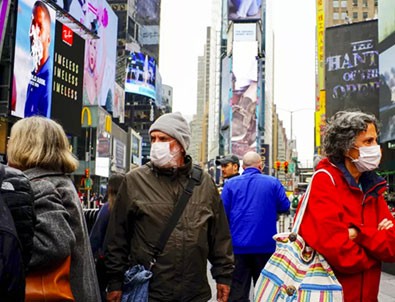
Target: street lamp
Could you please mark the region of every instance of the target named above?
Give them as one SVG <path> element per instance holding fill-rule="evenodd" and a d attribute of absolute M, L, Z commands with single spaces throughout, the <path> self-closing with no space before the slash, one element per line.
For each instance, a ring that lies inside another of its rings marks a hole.
<path fill-rule="evenodd" d="M 308 111 L 306 110 L 313 111 L 315 110 L 311 108 L 301 108 L 294 110 L 290 110 L 278 107 L 277 109 L 283 111 L 290 113 L 290 137 L 291 143 L 293 140 L 293 113 L 303 111 Z"/>

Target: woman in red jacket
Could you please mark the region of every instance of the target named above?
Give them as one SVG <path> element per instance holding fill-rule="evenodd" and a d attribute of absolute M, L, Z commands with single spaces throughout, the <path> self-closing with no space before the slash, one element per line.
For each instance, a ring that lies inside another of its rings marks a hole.
<path fill-rule="evenodd" d="M 316 169 L 325 169 L 333 176 L 334 184 L 326 173 L 318 173 L 314 178 L 306 211 L 302 222 L 300 231 L 301 235 L 310 246 L 324 256 L 331 266 L 343 288 L 345 302 L 355 302 L 359 301 L 368 302 L 378 301 L 378 295 L 382 261 L 395 262 L 395 234 L 394 221 L 383 195 L 387 188 L 386 181 L 373 172 L 379 165 L 381 157 L 381 150 L 377 142 L 378 136 L 377 119 L 372 115 L 357 111 L 340 111 L 334 115 L 327 125 L 323 146 L 323 150 L 326 156 L 319 163 Z"/>

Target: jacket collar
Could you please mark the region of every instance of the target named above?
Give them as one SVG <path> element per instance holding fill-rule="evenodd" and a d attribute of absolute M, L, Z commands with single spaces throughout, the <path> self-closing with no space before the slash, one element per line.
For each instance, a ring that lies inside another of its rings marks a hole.
<path fill-rule="evenodd" d="M 254 167 L 250 167 L 246 168 L 243 172 L 242 175 L 247 174 L 262 174 L 262 173 L 258 168 Z"/>
<path fill-rule="evenodd" d="M 367 192 L 371 190 L 374 190 L 380 193 L 386 188 L 386 182 L 384 178 L 380 176 L 374 171 L 366 171 L 368 172 L 363 172 L 359 180 L 362 188 L 363 192 Z M 324 158 L 317 167 L 317 169 L 324 168 L 329 165 L 330 165 L 340 170 L 340 171 L 346 180 L 350 187 L 359 188 L 359 186 L 355 180 L 345 166 L 344 162 L 336 163 L 332 163 L 326 158 Z"/>
<path fill-rule="evenodd" d="M 28 169 L 22 172 L 26 173 L 25 174 L 29 179 L 30 180 L 37 178 L 41 178 L 47 176 L 56 176 L 65 175 L 65 173 L 58 171 L 49 170 L 38 167 L 36 167 Z"/>

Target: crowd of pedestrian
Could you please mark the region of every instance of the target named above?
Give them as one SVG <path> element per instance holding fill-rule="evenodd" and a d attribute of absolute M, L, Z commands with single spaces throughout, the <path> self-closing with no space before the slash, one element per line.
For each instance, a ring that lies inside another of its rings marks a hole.
<path fill-rule="evenodd" d="M 179 112 L 161 115 L 149 128 L 151 143 L 150 162 L 123 174 L 114 174 L 109 177 L 106 196 L 91 230 L 88 230 L 80 198 L 69 175 L 78 168 L 78 161 L 69 148 L 68 139 L 61 125 L 45 117 L 34 116 L 17 121 L 12 127 L 7 149 L 8 165 L 0 165 L 0 218 L 2 222 L 0 229 L 0 296 L 7 301 L 45 301 L 35 296 L 37 283 L 33 282 L 38 275 L 43 285 L 45 278 L 62 269 L 70 291 L 68 298 L 54 298 L 53 301 L 124 301 L 128 290 L 125 286 L 125 272 L 139 265 L 149 274 L 147 301 L 210 301 L 212 293 L 207 278 L 207 262 L 216 285 L 216 301 L 250 301 L 251 285 L 255 285 L 264 267 L 275 251 L 278 215 L 291 211 L 296 217 L 304 196 L 298 189 L 288 198 L 281 182 L 277 178 L 262 174 L 263 164 L 261 156 L 256 152 L 249 151 L 241 158 L 231 154 L 218 159 L 216 163 L 222 170 L 222 189 L 218 189 L 212 177 L 194 164 L 188 153 L 191 137 L 188 123 Z M 308 245 L 326 258 L 343 288 L 344 301 L 377 301 L 382 262 L 395 262 L 395 238 L 394 219 L 389 210 L 383 195 L 387 187 L 386 181 L 374 172 L 380 163 L 381 151 L 377 142 L 379 133 L 378 123 L 375 116 L 358 111 L 342 111 L 335 114 L 328 122 L 323 143 L 324 156 L 318 161 L 316 169 L 325 169 L 328 173 L 316 173 L 311 186 L 309 200 L 299 232 Z M 188 198 L 184 208 L 177 206 L 183 199 L 184 194 Z M 170 224 L 174 225 L 166 235 L 162 231 Z"/>

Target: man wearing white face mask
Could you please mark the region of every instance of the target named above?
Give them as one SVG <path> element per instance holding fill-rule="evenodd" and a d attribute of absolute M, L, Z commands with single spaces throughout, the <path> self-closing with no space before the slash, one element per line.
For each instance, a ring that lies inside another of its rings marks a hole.
<path fill-rule="evenodd" d="M 387 182 L 373 171 L 380 165 L 381 151 L 377 142 L 378 138 L 378 127 L 376 118 L 372 115 L 357 111 L 339 111 L 328 122 L 323 143 L 324 158 L 318 163 L 316 170 L 324 169 L 331 174 L 333 181 L 328 174 L 320 172 L 315 175 L 311 189 L 307 208 L 300 227 L 300 233 L 308 245 L 323 255 L 331 266 L 343 288 L 344 302 L 365 301 L 377 301 L 381 271 L 381 262 L 395 262 L 395 234 L 394 221 L 383 195 L 387 187 Z"/>
<path fill-rule="evenodd" d="M 178 113 L 169 113 L 158 118 L 149 129 L 151 140 L 150 162 L 128 173 L 119 191 L 111 216 L 106 237 L 107 242 L 106 265 L 109 279 L 107 301 L 121 301 L 124 272 L 132 265 L 141 264 L 149 268 L 153 253 L 153 249 L 191 175 L 193 166 L 191 157 L 186 154 L 191 136 L 187 121 Z M 200 183 L 194 187 L 193 192 L 184 210 L 163 251 L 157 258 L 152 270 L 153 275 L 149 287 L 149 301 L 209 301 L 211 297 L 211 290 L 207 280 L 207 260 L 212 264 L 211 273 L 217 284 L 217 301 L 227 301 L 230 289 L 231 277 L 234 265 L 229 227 L 223 206 L 215 184 L 208 173 L 203 172 Z"/>

